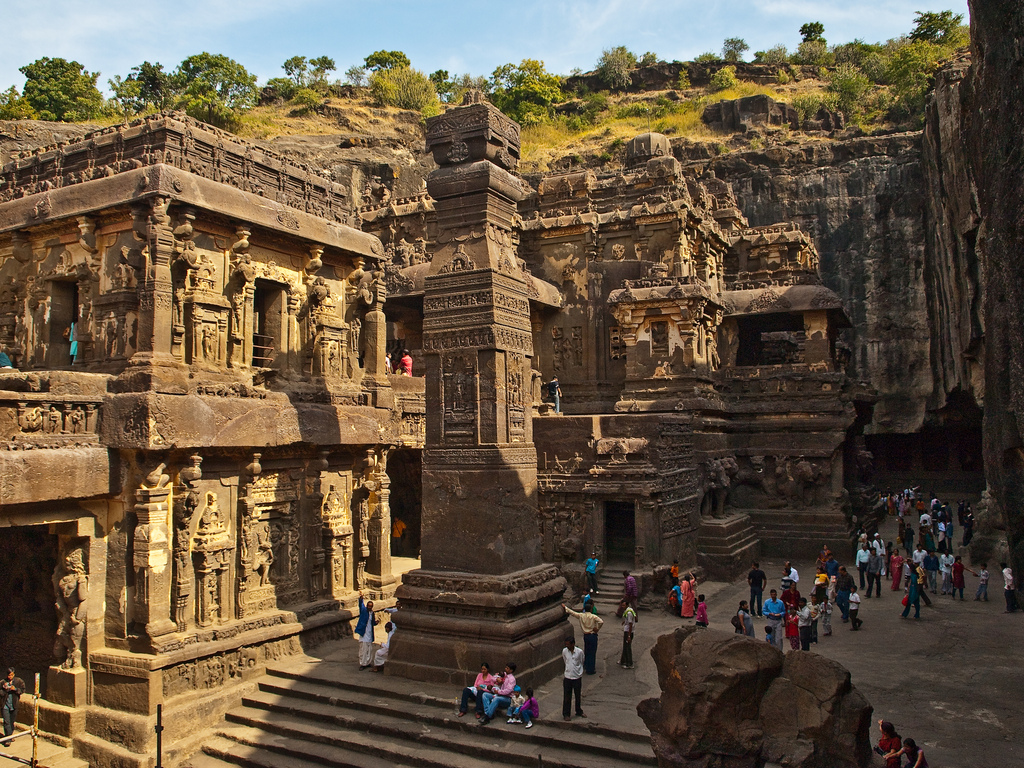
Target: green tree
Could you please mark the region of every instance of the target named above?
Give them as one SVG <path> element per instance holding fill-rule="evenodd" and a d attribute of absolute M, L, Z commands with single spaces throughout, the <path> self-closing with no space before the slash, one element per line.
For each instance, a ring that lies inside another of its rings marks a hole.
<path fill-rule="evenodd" d="M 637 57 L 624 46 L 617 46 L 612 48 L 604 50 L 598 62 L 597 73 L 600 79 L 611 89 L 621 90 L 629 86 L 631 82 L 631 71 L 637 67 Z"/>
<path fill-rule="evenodd" d="M 147 104 L 146 100 L 141 97 L 141 84 L 131 76 L 123 79 L 118 75 L 112 79 L 108 79 L 108 84 L 114 95 L 113 100 L 122 116 L 126 120 L 144 110 Z"/>
<path fill-rule="evenodd" d="M 827 91 L 835 95 L 838 108 L 849 119 L 858 118 L 863 112 L 864 100 L 870 85 L 868 77 L 855 66 L 848 63 L 838 65 L 835 70 L 830 73 L 828 79 Z"/>
<path fill-rule="evenodd" d="M 826 41 L 823 36 L 824 30 L 824 25 L 820 22 L 808 22 L 801 26 L 799 32 L 803 42 L 818 42 L 825 43 Z"/>
<path fill-rule="evenodd" d="M 523 125 L 535 124 L 543 121 L 551 116 L 553 104 L 564 99 L 561 89 L 561 78 L 546 71 L 543 61 L 528 59 L 523 59 L 519 65 L 507 64 L 496 68 L 491 77 L 491 100 L 500 109 Z"/>
<path fill-rule="evenodd" d="M 366 57 L 364 61 L 365 68 L 374 72 L 382 70 L 398 68 L 408 68 L 412 65 L 409 59 L 402 51 L 391 51 L 381 50 L 373 53 Z"/>
<path fill-rule="evenodd" d="M 159 110 L 168 109 L 173 105 L 180 92 L 180 87 L 171 74 L 164 71 L 163 65 L 146 61 L 140 65 L 132 68 L 132 73 L 127 79 L 133 80 L 139 83 L 139 97 L 144 103 L 149 104 Z"/>
<path fill-rule="evenodd" d="M 730 65 L 718 70 L 710 79 L 710 85 L 712 90 L 716 92 L 736 87 L 739 83 L 736 74 L 736 68 Z"/>
<path fill-rule="evenodd" d="M 182 104 L 189 115 L 223 127 L 230 124 L 236 119 L 237 114 L 254 106 L 258 94 L 256 86 L 257 78 L 251 74 L 239 63 L 221 54 L 213 55 L 205 52 L 187 58 L 179 66 L 176 75 L 183 87 Z"/>
<path fill-rule="evenodd" d="M 923 118 L 926 97 L 934 73 L 943 54 L 943 48 L 925 41 L 914 41 L 898 48 L 890 55 L 887 70 L 887 80 L 892 85 L 895 96 L 893 108 L 894 116 L 908 118 L 917 123 Z"/>
<path fill-rule="evenodd" d="M 964 17 L 960 14 L 954 14 L 950 9 L 939 12 L 916 12 L 914 29 L 909 36 L 912 41 L 922 41 L 947 46 L 958 47 L 967 43 L 962 24 Z"/>
<path fill-rule="evenodd" d="M 437 93 L 431 80 L 421 72 L 406 66 L 386 68 L 373 72 L 369 79 L 370 93 L 380 106 L 391 106 L 405 109 L 429 112 L 439 109 Z"/>
<path fill-rule="evenodd" d="M 433 84 L 440 99 L 445 102 L 449 102 L 451 98 L 454 84 L 450 78 L 448 70 L 441 69 L 434 72 L 429 75 L 429 79 Z"/>
<path fill-rule="evenodd" d="M 32 107 L 24 97 L 20 94 L 15 86 L 11 86 L 8 90 L 0 93 L 0 119 L 7 120 L 38 119 L 38 114 Z"/>
<path fill-rule="evenodd" d="M 764 51 L 756 51 L 754 61 L 757 63 L 772 65 L 778 65 L 787 63 L 789 59 L 789 54 L 787 48 L 784 44 L 779 44 Z"/>
<path fill-rule="evenodd" d="M 726 38 L 723 43 L 722 52 L 722 59 L 733 63 L 742 61 L 743 54 L 749 50 L 749 45 L 741 38 Z"/>
<path fill-rule="evenodd" d="M 799 44 L 797 51 L 793 58 L 795 63 L 808 65 L 823 66 L 831 64 L 833 59 L 825 41 L 807 41 Z"/>
<path fill-rule="evenodd" d="M 332 58 L 325 55 L 318 57 L 309 60 L 310 70 L 310 85 L 316 89 L 325 89 L 327 82 L 327 76 L 329 72 L 336 71 L 336 61 Z"/>
<path fill-rule="evenodd" d="M 22 96 L 43 120 L 66 122 L 84 121 L 97 117 L 103 108 L 103 98 L 96 86 L 99 74 L 86 71 L 78 62 L 57 58 L 44 57 L 19 69 L 26 78 Z"/>
<path fill-rule="evenodd" d="M 345 77 L 348 84 L 358 87 L 364 86 L 366 82 L 366 68 L 358 65 L 353 65 L 346 70 Z"/>
<path fill-rule="evenodd" d="M 699 55 L 694 58 L 694 62 L 699 63 L 710 63 L 715 62 L 720 60 L 718 55 L 712 52 L 706 52 Z"/>
<path fill-rule="evenodd" d="M 305 56 L 293 56 L 285 61 L 282 66 L 286 74 L 294 83 L 297 89 L 303 87 L 307 84 L 308 63 Z"/>

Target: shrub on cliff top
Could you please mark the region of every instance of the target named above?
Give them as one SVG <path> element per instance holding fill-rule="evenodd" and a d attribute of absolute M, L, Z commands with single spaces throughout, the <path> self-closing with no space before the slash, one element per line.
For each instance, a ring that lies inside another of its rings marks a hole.
<path fill-rule="evenodd" d="M 436 113 L 438 100 L 434 85 L 428 77 L 421 72 L 408 67 L 392 67 L 378 70 L 372 73 L 369 80 L 370 93 L 378 105 L 395 107 L 405 109 Z"/>
<path fill-rule="evenodd" d="M 610 49 L 604 50 L 597 66 L 597 73 L 600 79 L 611 89 L 623 89 L 629 86 L 631 82 L 631 71 L 637 67 L 637 57 L 624 46 L 617 46 Z"/>
<path fill-rule="evenodd" d="M 710 86 L 713 91 L 720 91 L 736 87 L 739 82 L 736 76 L 736 68 L 733 66 L 726 66 L 716 72 L 710 79 Z"/>

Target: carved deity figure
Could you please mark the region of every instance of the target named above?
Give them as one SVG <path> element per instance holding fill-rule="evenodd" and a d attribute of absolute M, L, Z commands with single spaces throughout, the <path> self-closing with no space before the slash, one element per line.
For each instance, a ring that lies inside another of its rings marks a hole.
<path fill-rule="evenodd" d="M 75 407 L 67 414 L 67 431 L 73 434 L 81 434 L 85 429 L 85 413 L 81 407 Z"/>
<path fill-rule="evenodd" d="M 274 560 L 273 544 L 270 531 L 269 522 L 259 520 L 260 512 L 254 508 L 249 529 L 247 545 L 247 567 L 250 572 L 259 576 L 259 586 L 267 586 L 270 582 L 270 570 Z"/>
<path fill-rule="evenodd" d="M 88 589 L 88 581 L 84 549 L 79 545 L 67 550 L 54 572 L 52 581 L 56 600 L 55 606 L 58 614 L 58 626 L 54 648 L 54 655 L 61 660 L 61 668 L 69 670 L 82 668 L 81 644 L 84 635 Z"/>
<path fill-rule="evenodd" d="M 48 411 L 48 416 L 46 430 L 49 433 L 54 434 L 58 434 L 62 432 L 63 418 L 61 411 L 54 405 L 51 405 Z"/>

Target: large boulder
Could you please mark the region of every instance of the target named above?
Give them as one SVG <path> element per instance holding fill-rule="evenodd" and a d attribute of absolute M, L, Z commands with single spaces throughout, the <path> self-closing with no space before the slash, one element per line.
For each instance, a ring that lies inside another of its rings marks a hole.
<path fill-rule="evenodd" d="M 658 669 L 662 698 L 648 699 L 638 704 L 638 712 L 652 733 L 653 747 L 663 768 L 761 768 L 768 762 L 792 768 L 865 768 L 871 760 L 869 733 L 872 707 L 852 685 L 849 672 L 837 663 L 813 653 L 784 654 L 763 641 L 693 627 L 683 627 L 659 638 L 652 652 Z"/>

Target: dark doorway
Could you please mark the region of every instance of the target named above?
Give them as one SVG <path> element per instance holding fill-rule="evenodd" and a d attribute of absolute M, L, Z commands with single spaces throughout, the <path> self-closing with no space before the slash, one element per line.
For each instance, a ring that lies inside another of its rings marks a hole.
<path fill-rule="evenodd" d="M 57 563 L 58 538 L 43 527 L 0 528 L 0 651 L 0 659 L 5 673 L 8 666 L 14 667 L 18 676 L 25 680 L 30 687 L 33 673 L 41 673 L 41 684 L 45 687 L 47 667 L 54 662 L 53 651 L 57 625 L 54 590 L 51 579 Z"/>
<path fill-rule="evenodd" d="M 255 285 L 254 300 L 253 346 L 252 363 L 254 367 L 265 368 L 279 368 L 281 363 L 284 347 L 284 320 L 286 309 L 286 293 L 278 284 L 257 280 Z"/>
<path fill-rule="evenodd" d="M 79 313 L 77 284 L 73 282 L 51 281 L 50 287 L 49 338 L 46 365 L 50 368 L 68 368 L 74 361 L 72 355 L 72 343 L 81 331 L 76 325 Z"/>
<path fill-rule="evenodd" d="M 635 556 L 635 503 L 631 501 L 605 501 L 605 547 L 606 559 L 608 563 L 622 563 L 632 566 Z"/>
<path fill-rule="evenodd" d="M 780 313 L 742 317 L 738 319 L 739 342 L 736 366 L 755 366 L 799 363 L 803 361 L 805 337 L 802 314 L 781 314 Z"/>
<path fill-rule="evenodd" d="M 421 477 L 422 468 L 421 451 L 414 449 L 395 450 L 388 459 L 387 470 L 391 481 L 390 490 L 390 505 L 392 524 L 391 557 L 419 558 L 421 537 L 422 482 Z M 396 537 L 394 533 L 403 534 Z"/>

